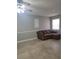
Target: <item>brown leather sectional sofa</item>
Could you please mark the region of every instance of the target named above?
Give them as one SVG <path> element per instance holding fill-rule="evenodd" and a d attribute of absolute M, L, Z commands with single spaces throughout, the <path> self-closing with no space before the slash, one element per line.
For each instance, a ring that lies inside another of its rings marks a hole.
<path fill-rule="evenodd" d="M 37 35 L 38 39 L 42 40 L 51 39 L 58 39 L 56 40 L 60 39 L 61 36 L 59 32 L 54 30 L 39 30 L 41 31 L 37 31 Z"/>

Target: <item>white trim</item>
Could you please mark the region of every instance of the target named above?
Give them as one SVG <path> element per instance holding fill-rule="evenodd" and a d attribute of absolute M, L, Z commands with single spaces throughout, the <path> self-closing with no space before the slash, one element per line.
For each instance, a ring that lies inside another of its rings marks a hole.
<path fill-rule="evenodd" d="M 35 32 L 39 30 L 31 30 L 29 31 L 17 32 L 18 33 L 22 33 L 31 32 Z"/>
<path fill-rule="evenodd" d="M 52 16 L 60 15 L 60 13 L 56 13 L 48 15 L 49 17 Z"/>
<path fill-rule="evenodd" d="M 18 41 L 16 42 L 19 43 L 20 43 L 28 41 L 37 39 L 37 37 L 33 37 L 35 38 L 26 39 Z"/>
<path fill-rule="evenodd" d="M 41 30 L 46 30 L 44 29 L 39 29 L 37 30 L 32 30 L 28 31 L 18 32 L 16 33 L 22 33 L 31 32 L 35 32 Z"/>

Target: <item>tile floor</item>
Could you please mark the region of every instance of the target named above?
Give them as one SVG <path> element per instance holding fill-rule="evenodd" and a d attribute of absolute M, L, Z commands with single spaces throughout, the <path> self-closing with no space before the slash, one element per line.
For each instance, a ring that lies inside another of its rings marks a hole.
<path fill-rule="evenodd" d="M 18 43 L 17 46 L 17 59 L 61 59 L 61 52 L 60 54 L 61 50 L 61 48 L 60 50 L 61 46 L 60 42 L 61 44 L 60 40 L 51 39 L 43 41 L 37 39 L 35 40 L 27 41 L 22 43 Z"/>

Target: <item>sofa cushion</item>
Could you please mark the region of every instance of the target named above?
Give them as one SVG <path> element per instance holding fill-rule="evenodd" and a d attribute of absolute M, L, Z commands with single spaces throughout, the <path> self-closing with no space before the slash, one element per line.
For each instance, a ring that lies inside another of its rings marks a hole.
<path fill-rule="evenodd" d="M 46 34 L 43 36 L 47 36 L 58 35 L 56 33 L 48 33 L 50 34 Z"/>

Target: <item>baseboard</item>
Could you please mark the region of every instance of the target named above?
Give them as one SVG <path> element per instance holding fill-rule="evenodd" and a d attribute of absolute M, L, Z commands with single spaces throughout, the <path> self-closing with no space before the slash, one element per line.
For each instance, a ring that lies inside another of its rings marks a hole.
<path fill-rule="evenodd" d="M 24 39 L 24 40 L 17 41 L 17 43 L 20 43 L 28 41 L 37 39 L 37 37 L 33 37 L 35 38 Z"/>

